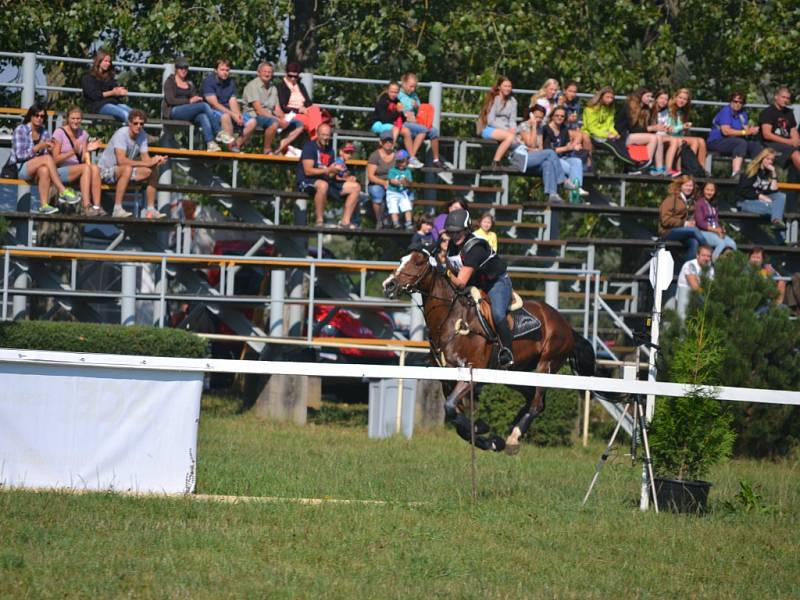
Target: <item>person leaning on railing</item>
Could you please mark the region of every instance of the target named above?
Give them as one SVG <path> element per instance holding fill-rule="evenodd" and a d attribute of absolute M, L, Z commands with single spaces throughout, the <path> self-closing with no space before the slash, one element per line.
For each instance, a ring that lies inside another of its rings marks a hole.
<path fill-rule="evenodd" d="M 189 64 L 186 58 L 178 57 L 175 61 L 175 73 L 170 75 L 164 82 L 163 89 L 162 118 L 179 120 L 190 121 L 199 127 L 203 136 L 208 151 L 217 152 L 221 149 L 216 142 L 215 137 L 219 131 L 219 121 L 209 104 L 199 95 L 195 86 L 188 77 Z"/>
<path fill-rule="evenodd" d="M 53 134 L 54 145 L 53 150 L 53 156 L 57 166 L 59 175 L 63 183 L 79 180 L 85 214 L 89 216 L 102 216 L 106 214 L 101 205 L 101 179 L 99 167 L 91 162 L 90 153 L 98 149 L 100 145 L 100 141 L 89 137 L 88 133 L 80 127 L 83 113 L 79 107 L 73 106 L 66 111 L 66 125 L 55 130 Z"/>
<path fill-rule="evenodd" d="M 52 152 L 55 144 L 44 126 L 44 122 L 47 116 L 45 106 L 35 102 L 28 110 L 23 118 L 23 123 L 15 128 L 12 136 L 11 153 L 7 164 L 14 170 L 19 178 L 29 182 L 37 182 L 40 204 L 40 212 L 48 214 L 58 212 L 57 208 L 49 204 L 49 199 L 51 184 L 58 190 L 58 201 L 76 205 L 80 200 L 80 196 L 72 189 L 64 186 L 60 179 Z"/>
<path fill-rule="evenodd" d="M 83 97 L 86 104 L 85 108 L 91 113 L 95 113 L 110 116 L 120 122 L 125 123 L 129 114 L 132 109 L 123 102 L 129 93 L 126 88 L 118 84 L 112 62 L 112 56 L 103 49 L 98 49 L 93 60 L 93 64 L 88 73 L 83 76 L 81 83 Z"/>
<path fill-rule="evenodd" d="M 715 116 L 712 122 L 712 127 L 707 139 L 708 149 L 721 155 L 733 157 L 731 177 L 738 177 L 745 157 L 752 159 L 760 153 L 763 148 L 761 144 L 753 138 L 759 131 L 758 127 L 750 124 L 748 113 L 744 108 L 746 100 L 743 92 L 735 91 L 731 96 L 729 105 L 722 108 Z"/>

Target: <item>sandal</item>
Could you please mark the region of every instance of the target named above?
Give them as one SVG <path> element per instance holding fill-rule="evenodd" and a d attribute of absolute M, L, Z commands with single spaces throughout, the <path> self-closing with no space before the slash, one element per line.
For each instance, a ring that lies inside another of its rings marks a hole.
<path fill-rule="evenodd" d="M 338 227 L 342 229 L 351 230 L 353 231 L 358 230 L 358 226 L 355 224 L 351 222 L 346 224 L 341 221 L 338 222 Z"/>

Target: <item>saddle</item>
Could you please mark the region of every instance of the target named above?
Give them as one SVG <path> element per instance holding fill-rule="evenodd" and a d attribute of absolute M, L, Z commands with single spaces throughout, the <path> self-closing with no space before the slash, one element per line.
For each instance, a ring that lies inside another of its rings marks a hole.
<path fill-rule="evenodd" d="M 512 292 L 512 301 L 508 309 L 507 319 L 511 319 L 509 325 L 514 339 L 521 338 L 532 334 L 541 327 L 541 322 L 524 308 L 523 300 L 516 292 Z M 490 301 L 487 293 L 476 287 L 471 287 L 468 292 L 476 304 L 479 320 L 487 335 L 491 337 L 497 337 L 492 316 Z"/>

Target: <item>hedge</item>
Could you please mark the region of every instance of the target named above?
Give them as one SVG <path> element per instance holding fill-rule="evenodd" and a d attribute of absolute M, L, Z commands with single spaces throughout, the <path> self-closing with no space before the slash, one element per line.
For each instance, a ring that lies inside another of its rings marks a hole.
<path fill-rule="evenodd" d="M 165 329 L 149 326 L 128 326 L 105 324 L 52 321 L 18 321 L 0 323 L 0 347 L 9 348 L 40 350 L 157 356 L 168 357 L 203 358 L 207 356 L 208 341 L 184 331 L 175 329 Z"/>

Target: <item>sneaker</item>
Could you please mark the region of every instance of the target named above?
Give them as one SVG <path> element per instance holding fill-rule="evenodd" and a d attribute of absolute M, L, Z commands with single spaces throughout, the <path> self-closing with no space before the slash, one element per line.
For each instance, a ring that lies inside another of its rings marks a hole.
<path fill-rule="evenodd" d="M 666 175 L 670 176 L 671 177 L 677 177 L 681 175 L 681 171 L 679 170 L 671 169 L 667 171 L 666 170 Z"/>
<path fill-rule="evenodd" d="M 39 208 L 39 213 L 44 214 L 50 214 L 57 213 L 59 209 L 47 203 L 43 204 L 41 204 Z"/>
<path fill-rule="evenodd" d="M 411 157 L 409 160 L 409 167 L 413 169 L 418 169 L 424 166 L 424 165 L 420 160 L 415 157 Z"/>
<path fill-rule="evenodd" d="M 562 198 L 557 194 L 554 193 L 549 195 L 548 200 L 549 202 L 562 203 L 564 202 Z"/>
<path fill-rule="evenodd" d="M 216 136 L 215 140 L 220 143 L 225 144 L 232 144 L 236 138 L 232 135 L 221 129 Z"/>
<path fill-rule="evenodd" d="M 112 217 L 119 218 L 127 218 L 132 216 L 132 213 L 126 210 L 120 205 L 115 205 L 112 213 Z"/>
<path fill-rule="evenodd" d="M 162 213 L 155 209 L 147 209 L 145 213 L 145 219 L 153 219 L 158 220 L 166 217 L 166 214 Z"/>
<path fill-rule="evenodd" d="M 580 187 L 579 190 L 579 195 L 582 197 L 586 197 L 590 195 L 590 193 L 586 190 L 584 188 Z"/>
<path fill-rule="evenodd" d="M 437 168 L 445 170 L 449 170 L 449 169 L 448 165 L 439 158 L 436 158 L 432 163 L 433 168 Z"/>
<path fill-rule="evenodd" d="M 93 206 L 89 207 L 86 211 L 87 216 L 98 217 L 106 216 L 107 214 L 105 210 L 99 205 L 97 206 Z"/>
<path fill-rule="evenodd" d="M 654 167 L 649 170 L 649 174 L 653 176 L 661 176 L 665 175 L 666 171 L 667 170 L 663 167 Z"/>
<path fill-rule="evenodd" d="M 210 152 L 221 152 L 221 147 L 214 141 L 212 141 L 207 143 L 206 151 Z"/>
<path fill-rule="evenodd" d="M 396 230 L 400 230 L 401 228 L 401 226 L 399 222 L 394 222 L 392 225 L 392 229 Z"/>
<path fill-rule="evenodd" d="M 285 155 L 291 157 L 299 158 L 303 152 L 298 148 L 290 145 L 286 148 Z"/>
<path fill-rule="evenodd" d="M 79 203 L 81 201 L 81 197 L 80 193 L 68 187 L 63 190 L 63 192 L 59 194 L 58 198 L 59 202 L 61 202 L 72 205 Z"/>
<path fill-rule="evenodd" d="M 230 143 L 226 146 L 228 146 L 228 151 L 231 152 L 235 153 L 239 153 L 241 150 L 240 146 L 236 143 Z"/>
<path fill-rule="evenodd" d="M 411 222 L 406 222 L 405 225 L 405 230 L 408 231 L 413 231 L 414 229 L 414 224 Z"/>
<path fill-rule="evenodd" d="M 733 179 L 738 179 L 740 174 L 740 171 L 735 171 L 731 174 L 730 178 Z"/>

